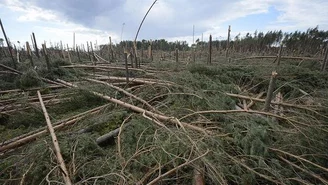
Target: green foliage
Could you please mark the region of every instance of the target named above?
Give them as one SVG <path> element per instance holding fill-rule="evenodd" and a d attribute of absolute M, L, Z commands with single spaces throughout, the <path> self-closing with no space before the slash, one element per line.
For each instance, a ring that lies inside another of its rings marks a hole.
<path fill-rule="evenodd" d="M 25 89 L 33 87 L 41 86 L 43 83 L 41 79 L 35 70 L 30 69 L 26 71 L 27 72 L 17 78 L 16 81 L 17 87 L 22 88 L 20 89 Z"/>
<path fill-rule="evenodd" d="M 64 114 L 78 110 L 85 110 L 90 109 L 94 107 L 99 106 L 103 104 L 107 101 L 97 96 L 96 96 L 88 91 L 81 89 L 68 89 L 65 94 L 62 95 L 62 98 L 68 98 L 68 100 L 64 101 L 60 104 L 53 106 L 49 108 L 49 112 L 52 112 L 57 115 Z"/>

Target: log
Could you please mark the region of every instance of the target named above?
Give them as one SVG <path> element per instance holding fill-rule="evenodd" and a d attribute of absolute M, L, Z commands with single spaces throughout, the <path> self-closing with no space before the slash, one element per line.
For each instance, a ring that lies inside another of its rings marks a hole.
<path fill-rule="evenodd" d="M 151 85 L 155 84 L 166 85 L 174 85 L 174 83 L 172 82 L 160 80 L 151 79 L 141 78 L 129 78 L 129 83 L 132 82 L 144 84 L 148 84 Z M 95 76 L 99 76 L 95 78 L 99 80 L 112 80 L 124 82 L 126 81 L 126 78 L 122 77 L 106 76 L 101 75 L 97 75 Z"/>
<path fill-rule="evenodd" d="M 23 89 L 16 89 L 8 90 L 0 91 L 0 94 L 13 93 L 23 92 L 28 91 L 34 91 L 44 89 L 48 89 L 46 88 L 52 89 L 56 89 L 65 87 L 65 86 L 61 84 L 59 85 L 53 85 L 46 87 L 39 88 L 41 87 L 39 87 L 26 89 L 22 90 Z"/>
<path fill-rule="evenodd" d="M 111 143 L 114 143 L 114 138 L 119 134 L 121 127 L 120 127 L 116 129 L 111 131 L 110 132 L 105 134 L 101 136 L 96 139 L 96 143 L 100 146 L 104 146 Z M 126 123 L 123 128 L 129 125 L 130 125 L 130 123 Z"/>
<path fill-rule="evenodd" d="M 10 104 L 12 105 L 8 105 L 0 106 L 0 114 L 8 113 L 8 111 L 11 112 L 15 111 L 19 108 L 24 107 L 25 104 Z M 70 98 L 66 98 L 62 99 L 51 99 L 44 102 L 49 103 L 56 103 L 54 104 L 61 102 L 65 100 L 67 100 Z M 35 102 L 31 102 L 31 103 L 28 104 L 30 105 L 36 105 L 39 103 Z"/>
<path fill-rule="evenodd" d="M 46 121 L 48 129 L 50 133 L 55 150 L 55 153 L 57 158 L 57 162 L 59 165 L 61 169 L 61 172 L 62 174 L 66 185 L 71 185 L 72 183 L 69 176 L 68 171 L 64 162 L 64 160 L 61 153 L 59 145 L 58 140 L 54 131 L 54 129 L 51 122 L 45 106 L 43 102 L 42 97 L 39 90 L 38 92 L 37 90 L 38 97 L 44 114 Z"/>
<path fill-rule="evenodd" d="M 93 65 L 69 65 L 67 66 L 62 66 L 60 67 L 67 68 L 90 68 L 94 69 L 92 68 L 101 69 L 106 69 L 121 70 L 126 70 L 126 68 L 124 67 L 111 66 L 103 65 L 93 66 L 95 65 L 91 66 Z M 142 69 L 132 68 L 134 69 L 130 69 L 128 70 L 134 71 L 138 71 L 146 73 L 148 72 Z"/>
<path fill-rule="evenodd" d="M 42 136 L 43 134 L 47 133 L 47 129 L 46 127 L 42 127 L 42 128 L 36 130 L 22 135 L 6 141 L 0 144 L 0 152 L 3 152 L 26 144 L 37 139 L 37 138 Z M 69 125 L 71 125 L 75 123 L 79 120 L 90 114 L 94 114 L 98 112 L 103 108 L 109 105 L 107 104 L 85 112 L 79 114 L 64 120 L 57 122 L 53 124 L 54 128 L 54 130 L 57 130 Z"/>

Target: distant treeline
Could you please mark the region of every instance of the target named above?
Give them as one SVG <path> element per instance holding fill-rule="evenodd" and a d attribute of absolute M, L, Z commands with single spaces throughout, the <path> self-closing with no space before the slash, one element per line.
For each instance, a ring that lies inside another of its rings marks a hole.
<path fill-rule="evenodd" d="M 314 28 L 310 28 L 306 31 L 285 32 L 285 33 L 280 30 L 273 31 L 269 31 L 266 33 L 256 31 L 252 34 L 248 33 L 243 37 L 239 34 L 230 40 L 230 49 L 232 49 L 237 52 L 264 52 L 268 51 L 272 48 L 278 48 L 282 43 L 285 49 L 289 52 L 293 52 L 299 54 L 314 54 L 322 50 L 326 46 L 328 39 L 328 31 L 320 30 L 316 27 Z M 157 50 L 171 51 L 177 48 L 180 50 L 189 50 L 193 47 L 200 48 L 208 46 L 208 42 L 203 41 L 203 42 L 198 39 L 196 40 L 195 44 L 190 46 L 186 41 L 182 41 L 170 42 L 164 39 L 148 41 L 148 40 L 137 41 L 137 49 L 147 49 L 150 44 L 152 45 L 152 49 Z M 227 44 L 227 40 L 213 40 L 212 43 L 214 49 L 226 49 Z M 128 48 L 133 47 L 133 41 L 123 41 L 116 45 L 116 47 L 122 47 L 124 46 Z"/>

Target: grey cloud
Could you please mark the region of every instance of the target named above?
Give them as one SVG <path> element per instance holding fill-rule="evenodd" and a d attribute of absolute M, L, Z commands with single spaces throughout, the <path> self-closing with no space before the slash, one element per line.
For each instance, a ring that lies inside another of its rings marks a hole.
<path fill-rule="evenodd" d="M 121 0 L 52 0 L 48 1 L 40 0 L 34 0 L 33 3 L 38 7 L 57 12 L 69 21 L 81 24 L 88 27 L 95 27 L 94 23 L 97 16 L 106 15 L 110 14 L 110 12 L 116 9 L 122 5 L 123 1 Z"/>
<path fill-rule="evenodd" d="M 139 16 L 135 16 L 135 12 L 127 12 L 124 6 L 127 0 L 54 0 L 50 1 L 38 0 L 31 0 L 34 5 L 44 9 L 55 11 L 65 19 L 82 25 L 91 28 L 103 30 L 110 30 L 120 34 L 123 22 L 126 24 L 124 30 L 123 37 L 129 39 L 133 38 L 136 31 L 142 18 L 140 15 L 142 15 L 146 12 L 137 12 Z M 172 8 L 176 18 L 167 21 L 163 23 L 161 20 L 156 21 L 146 20 L 140 33 L 140 37 L 145 38 L 174 37 L 189 35 L 192 33 L 192 24 L 196 25 L 197 32 L 205 32 L 209 25 L 204 24 L 204 19 L 209 19 L 214 18 L 229 6 L 229 2 L 220 2 L 216 0 L 198 1 L 200 0 L 159 0 L 158 3 L 167 3 L 171 9 Z M 136 7 L 141 9 L 141 5 L 148 6 L 153 2 L 149 0 L 137 0 L 134 2 Z M 150 12 L 149 17 L 152 17 L 152 12 Z"/>

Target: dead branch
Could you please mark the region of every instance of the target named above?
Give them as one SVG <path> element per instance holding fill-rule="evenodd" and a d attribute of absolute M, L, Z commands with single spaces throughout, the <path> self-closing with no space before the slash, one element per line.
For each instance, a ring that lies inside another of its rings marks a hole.
<path fill-rule="evenodd" d="M 158 181 L 167 176 L 171 174 L 177 170 L 185 166 L 190 164 L 199 159 L 203 157 L 209 153 L 209 152 L 208 148 L 207 151 L 203 154 L 191 160 L 189 160 L 182 164 L 176 167 L 161 175 L 160 175 L 154 179 L 150 182 L 149 181 L 148 185 L 152 185 L 157 183 Z"/>
<path fill-rule="evenodd" d="M 293 108 L 306 110 L 322 116 L 325 117 L 327 117 L 314 110 L 306 107 L 306 106 L 292 104 L 281 102 L 276 102 L 272 101 L 271 104 L 283 106 L 287 107 L 291 107 Z M 227 96 L 239 98 L 244 99 L 246 99 L 259 102 L 265 102 L 265 99 L 254 98 L 252 97 L 241 95 L 229 93 L 225 93 Z"/>
<path fill-rule="evenodd" d="M 278 156 L 279 158 L 288 164 L 306 173 L 315 178 L 319 180 L 325 184 L 328 184 L 328 181 L 327 181 L 318 175 L 313 173 L 314 172 L 307 171 L 309 170 L 304 169 L 297 165 L 284 158 L 280 156 Z"/>
<path fill-rule="evenodd" d="M 299 156 L 293 155 L 295 154 L 288 153 L 288 152 L 273 148 L 269 148 L 270 150 L 280 153 L 284 154 L 297 159 L 301 161 L 303 161 L 312 165 L 318 168 L 327 172 L 328 172 L 328 169 L 312 162 Z"/>

